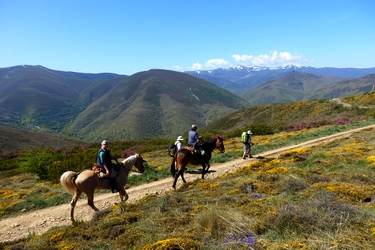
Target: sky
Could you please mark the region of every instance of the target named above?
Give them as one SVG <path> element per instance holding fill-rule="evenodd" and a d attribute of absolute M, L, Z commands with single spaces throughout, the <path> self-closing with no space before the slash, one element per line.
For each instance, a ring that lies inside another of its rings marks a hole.
<path fill-rule="evenodd" d="M 232 67 L 237 65 L 275 67 L 293 64 L 315 67 L 356 68 L 375 68 L 375 0 L 232 0 L 187 0 L 105 0 L 101 1 L 89 0 L 0 0 L 0 69 L 20 65 L 39 65 L 55 70 L 89 73 L 102 73 L 106 72 L 127 75 L 152 69 L 162 69 L 178 71 L 203 70 Z"/>

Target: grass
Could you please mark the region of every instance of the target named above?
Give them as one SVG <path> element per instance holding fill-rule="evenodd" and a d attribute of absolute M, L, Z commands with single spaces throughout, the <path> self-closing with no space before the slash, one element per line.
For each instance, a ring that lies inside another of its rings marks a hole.
<path fill-rule="evenodd" d="M 233 173 L 226 174 L 215 179 L 195 180 L 184 185 L 176 191 L 172 191 L 163 196 L 153 195 L 146 196 L 136 203 L 121 203 L 102 213 L 88 222 L 79 222 L 72 226 L 56 227 L 41 235 L 30 235 L 27 239 L 1 245 L 5 249 L 196 249 L 371 249 L 375 247 L 375 206 L 371 199 L 375 191 L 375 129 L 368 129 L 344 138 L 314 146 L 290 150 L 281 154 L 278 158 L 267 158 L 252 162 Z M 359 124 L 345 126 L 327 127 L 308 129 L 298 132 L 281 133 L 270 136 L 253 136 L 255 154 L 279 147 L 323 136 L 337 131 L 341 132 Z M 47 182 L 40 182 L 30 176 L 19 175 L 1 178 L 16 187 L 5 194 L 5 184 L 1 187 L 2 197 L 13 196 L 21 200 L 21 190 L 31 190 L 25 196 L 34 195 L 55 197 L 53 193 L 62 187 L 54 186 Z M 155 173 L 167 175 L 171 158 L 163 151 L 142 153 L 148 161 L 147 174 L 131 177 L 134 184 L 151 181 Z M 214 154 L 213 161 L 220 162 L 239 158 L 243 151 L 238 137 L 225 140 L 226 154 Z"/>

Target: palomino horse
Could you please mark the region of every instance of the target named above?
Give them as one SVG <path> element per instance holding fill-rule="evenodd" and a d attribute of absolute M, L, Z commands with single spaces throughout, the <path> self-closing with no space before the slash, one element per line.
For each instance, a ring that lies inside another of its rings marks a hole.
<path fill-rule="evenodd" d="M 68 171 L 62 174 L 60 178 L 60 182 L 67 192 L 73 195 L 73 197 L 70 203 L 71 207 L 70 214 L 72 223 L 74 220 L 74 209 L 79 198 L 82 193 L 86 193 L 88 200 L 88 204 L 93 210 L 98 211 L 94 204 L 94 193 L 95 189 L 111 189 L 110 180 L 109 178 L 99 178 L 97 174 L 92 170 L 85 170 L 81 172 Z M 125 190 L 124 187 L 127 182 L 129 173 L 134 165 L 142 174 L 144 171 L 144 167 L 143 163 L 145 162 L 142 158 L 140 154 L 129 156 L 129 157 L 120 163 L 117 164 L 118 168 L 118 176 L 116 179 L 116 184 L 119 189 L 119 193 L 121 201 L 123 201 L 125 196 L 125 202 L 128 198 L 128 195 Z"/>
<path fill-rule="evenodd" d="M 175 190 L 177 180 L 180 175 L 184 183 L 187 181 L 184 179 L 184 171 L 187 164 L 190 164 L 196 166 L 201 164 L 203 168 L 202 171 L 202 179 L 204 179 L 204 176 L 208 171 L 210 167 L 210 161 L 212 153 L 215 148 L 219 149 L 220 153 L 224 153 L 225 151 L 223 140 L 221 137 L 217 136 L 217 137 L 201 145 L 201 147 L 205 152 L 204 157 L 197 153 L 193 153 L 188 149 L 184 148 L 179 150 L 175 155 L 171 165 L 171 173 L 174 178 L 173 187 Z"/>

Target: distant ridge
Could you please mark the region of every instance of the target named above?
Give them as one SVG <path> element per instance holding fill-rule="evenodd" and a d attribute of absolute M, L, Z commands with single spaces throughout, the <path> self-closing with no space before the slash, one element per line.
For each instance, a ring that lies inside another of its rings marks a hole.
<path fill-rule="evenodd" d="M 211 70 L 186 71 L 186 73 L 199 78 L 205 79 L 220 87 L 222 87 L 232 92 L 242 96 L 243 92 L 251 88 L 275 79 L 285 74 L 293 71 L 335 77 L 352 78 L 356 78 L 371 74 L 375 74 L 375 68 L 366 68 L 362 69 L 356 68 L 334 68 L 332 67 L 316 68 L 308 66 L 294 65 L 289 65 L 282 67 L 276 67 L 274 68 L 258 66 L 244 66 L 238 65 L 238 66 L 227 68 L 222 68 Z"/>

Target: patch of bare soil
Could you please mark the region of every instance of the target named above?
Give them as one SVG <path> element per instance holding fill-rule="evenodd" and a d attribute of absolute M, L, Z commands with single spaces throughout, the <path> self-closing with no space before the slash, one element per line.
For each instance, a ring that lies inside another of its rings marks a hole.
<path fill-rule="evenodd" d="M 70 204 L 64 204 L 36 211 L 26 212 L 24 214 L 11 218 L 0 220 L 0 242 L 9 242 L 26 237 L 30 234 L 40 234 L 45 232 L 52 227 L 71 224 L 70 217 Z M 355 129 L 321 138 L 290 146 L 285 147 L 270 151 L 264 152 L 260 155 L 255 155 L 254 158 L 243 160 L 241 156 L 236 160 L 220 164 L 212 164 L 208 174 L 204 178 L 209 179 L 215 178 L 223 174 L 233 172 L 242 167 L 247 165 L 253 161 L 257 161 L 259 156 L 266 157 L 275 157 L 284 152 L 295 148 L 318 145 L 318 144 L 335 140 L 339 138 L 350 136 L 353 133 L 365 129 L 375 127 L 375 125 L 371 125 L 366 127 Z M 134 202 L 147 195 L 152 194 L 162 195 L 173 190 L 171 187 L 173 182 L 173 178 L 168 178 L 162 180 L 130 188 L 127 191 L 129 198 L 128 202 Z M 77 204 L 75 210 L 75 220 L 88 221 L 92 219 L 95 212 L 87 205 L 87 199 L 80 199 Z M 101 210 L 108 208 L 120 201 L 119 195 L 110 193 L 95 196 L 95 205 Z M 198 171 L 193 173 L 185 173 L 185 178 L 187 182 L 192 181 L 202 176 Z M 183 184 L 180 177 L 177 182 L 177 188 Z"/>

